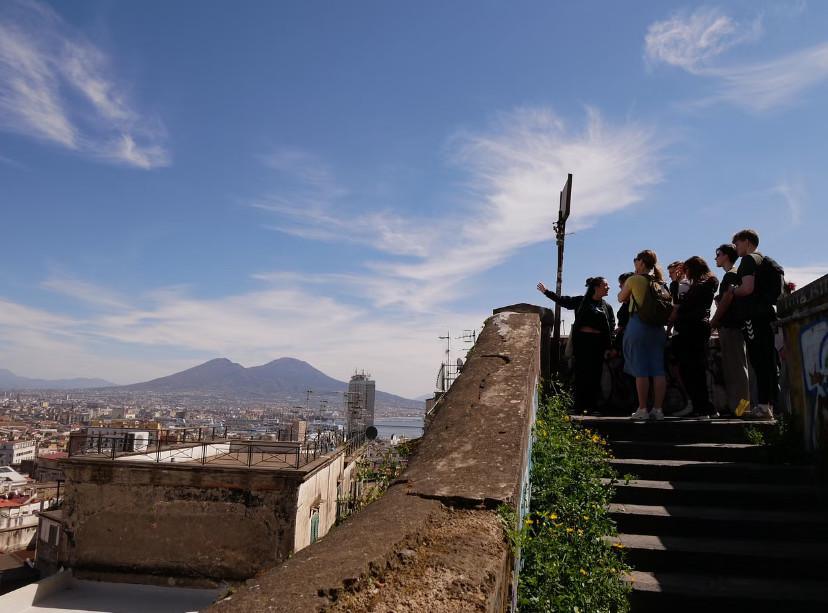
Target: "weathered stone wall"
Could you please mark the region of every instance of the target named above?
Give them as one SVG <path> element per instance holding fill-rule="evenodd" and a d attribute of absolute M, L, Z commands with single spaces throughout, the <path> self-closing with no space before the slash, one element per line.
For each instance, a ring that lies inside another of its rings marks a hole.
<path fill-rule="evenodd" d="M 158 577 L 175 582 L 196 584 L 225 579 L 243 579 L 287 557 L 293 549 L 297 496 L 305 471 L 275 471 L 243 469 L 214 466 L 136 465 L 100 460 L 70 460 L 63 465 L 67 477 L 64 510 L 71 541 L 70 564 L 78 576 L 143 581 Z"/>
<path fill-rule="evenodd" d="M 513 562 L 496 509 L 505 502 L 518 508 L 522 497 L 540 369 L 541 322 L 539 314 L 505 312 L 489 318 L 461 373 L 442 402 L 403 475 L 383 497 L 333 530 L 327 537 L 297 553 L 283 564 L 260 573 L 235 594 L 215 604 L 211 611 L 237 613 L 271 611 L 287 612 L 376 610 L 381 611 L 504 611 L 509 604 Z"/>

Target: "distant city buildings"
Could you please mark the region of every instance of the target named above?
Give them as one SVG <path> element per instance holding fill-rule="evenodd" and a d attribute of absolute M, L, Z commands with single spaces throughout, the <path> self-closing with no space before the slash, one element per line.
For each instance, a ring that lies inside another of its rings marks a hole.
<path fill-rule="evenodd" d="M 36 455 L 36 442 L 33 440 L 18 440 L 16 441 L 4 441 L 0 442 L 0 466 L 20 465 L 23 461 L 30 460 L 34 460 Z"/>
<path fill-rule="evenodd" d="M 375 382 L 364 372 L 354 374 L 351 378 L 346 395 L 346 406 L 347 432 L 364 432 L 366 428 L 374 425 L 375 389 Z"/>

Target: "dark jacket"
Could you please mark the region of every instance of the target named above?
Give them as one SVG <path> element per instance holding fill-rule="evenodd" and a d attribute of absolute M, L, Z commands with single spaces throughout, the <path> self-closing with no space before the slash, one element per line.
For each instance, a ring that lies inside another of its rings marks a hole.
<path fill-rule="evenodd" d="M 711 305 L 719 283 L 715 276 L 710 276 L 705 281 L 692 283 L 683 300 L 679 303 L 675 325 L 677 331 L 689 329 L 709 323 Z"/>
<path fill-rule="evenodd" d="M 615 326 L 615 316 L 612 307 L 603 300 L 599 302 L 585 298 L 585 296 L 560 296 L 547 289 L 545 295 L 564 308 L 575 311 L 575 320 L 572 330 L 577 333 L 580 327 L 586 326 L 600 331 L 604 346 L 607 348 L 611 347 Z"/>

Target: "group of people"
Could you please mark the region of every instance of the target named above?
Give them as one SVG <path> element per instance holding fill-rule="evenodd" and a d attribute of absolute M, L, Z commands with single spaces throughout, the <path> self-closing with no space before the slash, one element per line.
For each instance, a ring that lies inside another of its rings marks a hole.
<path fill-rule="evenodd" d="M 668 265 L 669 285 L 665 280 L 654 251 L 642 250 L 633 260 L 634 270 L 619 276 L 619 309 L 617 327 L 614 310 L 606 301 L 610 287 L 605 277 L 588 277 L 584 296 L 560 296 L 539 282 L 536 288 L 562 307 L 576 311 L 571 333 L 574 365 L 576 411 L 594 411 L 599 401 L 604 360 L 616 347 L 622 352 L 625 372 L 635 379 L 638 408 L 631 418 L 639 420 L 661 420 L 667 386 L 667 345 L 677 364 L 678 376 L 688 398 L 687 406 L 672 415 L 681 416 L 714 417 L 719 415 L 710 398 L 707 377 L 707 354 L 712 330 L 718 330 L 727 403 L 726 414 L 757 419 L 771 419 L 778 385 L 778 365 L 774 338 L 775 304 L 784 287 L 783 271 L 776 262 L 758 251 L 759 237 L 756 231 L 747 228 L 735 234 L 731 241 L 716 248 L 714 264 L 724 272 L 720 282 L 703 257 L 695 256 Z M 750 365 L 755 376 L 755 404 L 751 405 Z M 717 309 L 711 318 L 711 307 L 715 301 Z"/>

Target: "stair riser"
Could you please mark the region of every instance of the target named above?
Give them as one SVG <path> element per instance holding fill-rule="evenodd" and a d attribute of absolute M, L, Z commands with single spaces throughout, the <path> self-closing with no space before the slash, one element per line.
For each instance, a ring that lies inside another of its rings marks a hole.
<path fill-rule="evenodd" d="M 659 490 L 621 486 L 616 486 L 613 502 L 627 504 L 669 506 L 702 506 L 751 510 L 761 509 L 776 510 L 798 510 L 813 509 L 815 496 L 807 492 L 772 496 L 762 492 L 704 492 L 673 490 Z"/>
<path fill-rule="evenodd" d="M 635 422 L 622 422 L 591 424 L 583 424 L 610 440 L 676 442 L 692 443 L 693 442 L 750 443 L 746 433 L 746 428 L 750 426 L 762 431 L 768 432 L 773 426 L 762 424 L 735 423 L 731 424 L 717 424 L 713 422 Z"/>
<path fill-rule="evenodd" d="M 698 613 L 739 613 L 746 611 L 753 613 L 825 613 L 825 602 L 820 603 L 796 600 L 779 599 L 749 600 L 711 596 L 707 596 L 702 593 L 695 595 L 645 592 L 633 590 L 630 596 L 631 608 L 634 613 Z"/>
<path fill-rule="evenodd" d="M 742 554 L 710 554 L 672 550 L 662 551 L 629 548 L 625 550 L 625 558 L 635 569 L 650 572 L 673 572 L 705 574 L 724 577 L 749 574 L 754 577 L 760 576 L 774 578 L 782 577 L 822 579 L 828 575 L 828 560 L 815 561 L 811 560 L 784 559 Z M 772 548 L 772 542 L 767 547 Z"/>
<path fill-rule="evenodd" d="M 654 447 L 646 445 L 621 443 L 611 444 L 613 455 L 618 458 L 689 460 L 702 461 L 735 462 L 753 462 L 766 463 L 769 455 L 765 447 L 746 448 L 698 447 L 661 446 Z"/>
<path fill-rule="evenodd" d="M 664 536 L 728 537 L 743 539 L 755 539 L 768 540 L 771 547 L 774 540 L 783 540 L 821 542 L 828 541 L 828 523 L 805 523 L 785 524 L 781 522 L 753 521 L 740 519 L 716 520 L 683 517 L 639 515 L 620 513 L 611 513 L 612 517 L 616 521 L 619 532 L 633 534 L 642 534 Z"/>
<path fill-rule="evenodd" d="M 635 475 L 637 479 L 648 480 L 705 482 L 716 483 L 751 483 L 812 485 L 816 482 L 813 471 L 806 469 L 792 468 L 784 466 L 769 466 L 764 470 L 752 470 L 737 466 L 715 465 L 661 466 L 647 464 L 631 466 L 612 462 L 613 466 L 621 478 L 627 473 Z"/>

